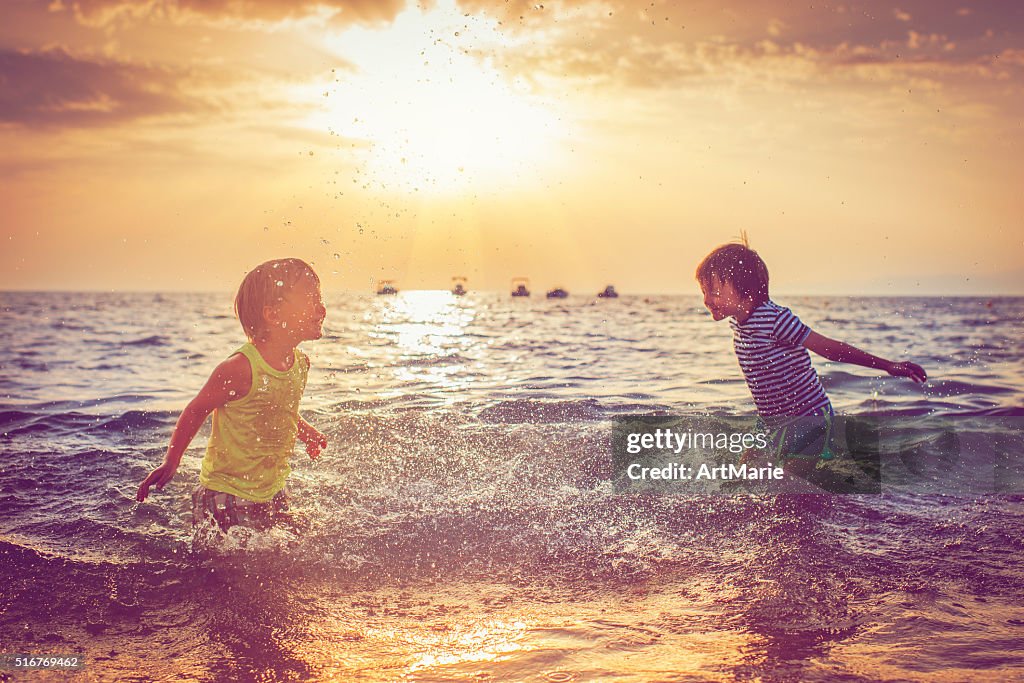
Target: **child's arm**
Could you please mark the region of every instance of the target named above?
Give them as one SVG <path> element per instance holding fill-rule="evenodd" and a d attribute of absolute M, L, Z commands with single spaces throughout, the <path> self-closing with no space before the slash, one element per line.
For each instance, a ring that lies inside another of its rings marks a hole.
<path fill-rule="evenodd" d="M 305 444 L 307 452 L 312 460 L 316 460 L 322 450 L 326 448 L 328 443 L 326 436 L 301 417 L 301 414 L 298 418 L 297 428 L 298 426 L 297 439 Z M 306 365 L 306 371 L 308 372 L 311 366 L 309 357 L 305 354 L 300 352 L 303 361 Z"/>
<path fill-rule="evenodd" d="M 874 369 L 880 369 L 893 376 L 900 377 L 908 377 L 917 382 L 924 382 L 927 378 L 925 371 L 922 367 L 911 362 L 904 362 L 896 363 L 870 354 L 848 344 L 825 337 L 811 330 L 803 343 L 805 347 L 831 361 L 851 363 Z"/>
<path fill-rule="evenodd" d="M 174 476 L 184 452 L 210 413 L 215 409 L 222 406 L 229 401 L 244 397 L 249 391 L 251 383 L 251 370 L 248 359 L 243 354 L 236 354 L 219 365 L 195 398 L 184 409 L 176 424 L 163 463 L 149 474 L 139 487 L 136 498 L 140 503 L 146 499 L 150 487 L 155 486 L 161 490 Z"/>

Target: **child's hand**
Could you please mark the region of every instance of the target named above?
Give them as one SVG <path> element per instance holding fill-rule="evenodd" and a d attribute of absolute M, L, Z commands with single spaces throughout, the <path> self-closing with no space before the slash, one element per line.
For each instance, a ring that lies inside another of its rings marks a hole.
<path fill-rule="evenodd" d="M 322 450 L 327 447 L 327 439 L 324 434 L 314 429 L 312 433 L 308 434 L 305 441 L 307 453 L 312 460 L 316 460 Z"/>
<path fill-rule="evenodd" d="M 141 503 L 146 499 L 150 486 L 155 486 L 161 490 L 173 477 L 176 472 L 178 465 L 166 461 L 151 472 L 142 483 L 137 492 L 136 500 Z"/>
<path fill-rule="evenodd" d="M 888 373 L 895 377 L 907 377 L 918 383 L 922 383 L 926 381 L 927 377 L 924 369 L 920 366 L 911 362 L 892 363 L 887 369 Z"/>

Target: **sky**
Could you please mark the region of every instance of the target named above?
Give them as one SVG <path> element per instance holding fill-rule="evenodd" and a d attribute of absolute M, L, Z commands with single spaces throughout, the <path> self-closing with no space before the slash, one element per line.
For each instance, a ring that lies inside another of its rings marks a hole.
<path fill-rule="evenodd" d="M 449 287 L 455 274 L 467 277 L 469 289 L 506 290 L 512 277 L 527 276 L 536 291 L 557 285 L 588 295 L 613 282 L 622 293 L 695 293 L 694 267 L 712 249 L 745 233 L 769 266 L 773 291 L 806 294 L 1024 294 L 1024 3 L 929 0 L 853 3 L 759 1 L 601 2 L 305 0 L 5 0 L 0 33 L 0 290 L 232 291 L 248 269 L 267 259 L 294 255 L 312 262 L 328 291 L 370 292 L 384 278 L 404 289 Z"/>

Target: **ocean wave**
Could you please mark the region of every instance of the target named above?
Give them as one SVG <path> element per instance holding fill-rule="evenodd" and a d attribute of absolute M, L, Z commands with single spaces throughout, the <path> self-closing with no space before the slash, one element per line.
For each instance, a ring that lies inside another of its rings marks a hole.
<path fill-rule="evenodd" d="M 39 401 L 17 406 L 12 406 L 0 404 L 0 410 L 9 408 L 33 410 L 42 414 L 50 414 L 60 412 L 82 410 L 113 403 L 147 403 L 153 401 L 158 397 L 154 394 L 132 393 L 121 393 L 87 399 L 72 399 Z"/>
<path fill-rule="evenodd" d="M 31 412 L 16 410 L 0 410 L 0 427 L 7 427 L 22 424 L 30 421 L 36 418 L 39 414 Z"/>
<path fill-rule="evenodd" d="M 34 360 L 26 358 L 15 358 L 12 363 L 19 369 L 31 371 L 46 372 L 51 368 L 45 360 Z"/>
<path fill-rule="evenodd" d="M 35 415 L 31 419 L 23 420 L 19 426 L 8 430 L 8 435 L 15 435 L 42 432 L 57 432 L 65 434 L 90 428 L 100 424 L 104 418 L 100 416 L 74 412 L 64 413 L 46 413 Z"/>
<path fill-rule="evenodd" d="M 468 363 L 470 360 L 456 353 L 444 355 L 424 355 L 401 359 L 391 364 L 395 367 L 427 367 L 451 365 Z"/>
<path fill-rule="evenodd" d="M 159 428 L 174 424 L 179 414 L 172 411 L 148 411 L 132 410 L 101 423 L 95 428 L 103 431 L 128 432 Z"/>
<path fill-rule="evenodd" d="M 171 346 L 172 342 L 168 337 L 161 335 L 152 335 L 133 340 L 115 342 L 114 346 L 131 346 L 154 347 Z"/>
<path fill-rule="evenodd" d="M 948 379 L 931 379 L 925 387 L 926 393 L 941 396 L 949 396 L 971 394 L 990 395 L 1015 393 L 1015 389 L 1011 387 Z"/>
<path fill-rule="evenodd" d="M 7 435 L 16 435 L 43 432 L 58 434 L 70 434 L 80 432 L 111 432 L 128 433 L 165 427 L 177 420 L 177 413 L 170 411 L 152 411 L 132 410 L 116 416 L 108 416 L 74 411 L 62 412 L 42 412 L 8 411 L 0 412 L 0 426 L 5 427 Z"/>
<path fill-rule="evenodd" d="M 481 421 L 495 423 L 559 423 L 601 420 L 603 416 L 600 403 L 595 399 L 584 399 L 573 401 L 541 401 L 529 399 L 517 399 L 519 400 L 504 401 L 480 410 L 478 416 Z"/>

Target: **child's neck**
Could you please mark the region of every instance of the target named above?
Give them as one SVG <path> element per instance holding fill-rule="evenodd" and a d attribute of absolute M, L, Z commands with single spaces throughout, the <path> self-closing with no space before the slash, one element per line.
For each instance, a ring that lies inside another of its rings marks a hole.
<path fill-rule="evenodd" d="M 752 313 L 755 308 L 759 305 L 748 301 L 739 305 L 737 312 L 733 316 L 736 321 L 741 324 L 745 323 Z"/>
<path fill-rule="evenodd" d="M 294 351 L 297 345 L 293 340 L 285 336 L 267 334 L 254 339 L 253 343 L 265 361 L 276 370 L 285 371 L 291 368 L 294 361 Z"/>

